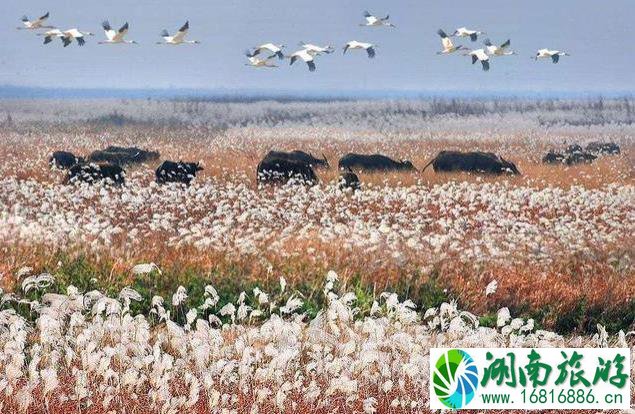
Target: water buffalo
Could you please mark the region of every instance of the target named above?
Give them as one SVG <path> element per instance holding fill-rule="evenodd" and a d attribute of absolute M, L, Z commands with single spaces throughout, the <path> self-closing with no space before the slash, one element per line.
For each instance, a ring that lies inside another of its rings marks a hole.
<path fill-rule="evenodd" d="M 549 164 L 560 164 L 565 162 L 566 156 L 562 154 L 551 151 L 549 151 L 542 159 L 542 163 Z"/>
<path fill-rule="evenodd" d="M 583 148 L 580 145 L 576 144 L 571 144 L 565 149 L 565 153 L 567 154 L 582 153 L 584 152 Z"/>
<path fill-rule="evenodd" d="M 573 153 L 567 154 L 564 161 L 567 165 L 571 165 L 583 163 L 590 163 L 598 157 L 590 153 L 586 152 L 575 152 Z"/>
<path fill-rule="evenodd" d="M 67 180 L 67 183 L 74 183 L 78 181 L 90 183 L 94 183 L 99 181 L 103 181 L 119 185 L 124 184 L 125 176 L 125 172 L 119 165 L 113 164 L 77 164 L 70 168 Z"/>
<path fill-rule="evenodd" d="M 160 155 L 159 152 L 148 151 L 135 147 L 126 147 L 110 146 L 102 150 L 98 150 L 91 153 L 87 159 L 91 162 L 106 162 L 121 165 L 125 165 L 143 163 L 158 160 Z"/>
<path fill-rule="evenodd" d="M 265 157 L 265 159 L 270 158 L 270 159 L 277 158 L 284 158 L 296 161 L 305 163 L 309 165 L 314 168 L 329 168 L 330 166 L 324 154 L 322 159 L 316 158 L 312 154 L 299 150 L 295 150 L 290 152 L 276 151 L 270 151 Z"/>
<path fill-rule="evenodd" d="M 75 156 L 73 153 L 65 151 L 55 151 L 49 159 L 49 164 L 55 167 L 63 169 L 69 169 L 76 164 L 83 163 L 84 159 L 81 157 Z"/>
<path fill-rule="evenodd" d="M 157 183 L 162 184 L 169 182 L 175 182 L 182 183 L 189 185 L 195 177 L 197 172 L 203 170 L 199 163 L 187 162 L 175 162 L 166 160 L 158 167 L 155 173 Z"/>
<path fill-rule="evenodd" d="M 360 189 L 360 181 L 357 175 L 349 168 L 346 170 L 341 172 L 339 182 L 339 188 L 344 189 L 349 188 L 355 191 Z"/>
<path fill-rule="evenodd" d="M 592 154 L 597 155 L 616 155 L 621 153 L 620 146 L 615 143 L 611 142 L 590 142 L 586 147 L 586 151 Z"/>
<path fill-rule="evenodd" d="M 366 155 L 362 154 L 349 153 L 340 158 L 338 165 L 339 169 L 343 169 L 360 170 L 368 172 L 391 171 L 416 171 L 416 169 L 410 161 L 396 161 L 386 156 L 379 154 Z"/>
<path fill-rule="evenodd" d="M 487 152 L 471 152 L 449 151 L 442 151 L 424 167 L 423 172 L 431 163 L 435 172 L 450 172 L 457 171 L 496 174 L 510 173 L 511 174 L 520 174 L 515 164 L 504 159 L 496 154 Z"/>
<path fill-rule="evenodd" d="M 586 152 L 576 145 L 577 146 L 569 146 L 564 154 L 558 153 L 551 151 L 546 154 L 542 159 L 542 162 L 546 164 L 560 164 L 573 165 L 583 163 L 590 163 L 598 157 L 588 152 Z"/>
<path fill-rule="evenodd" d="M 313 169 L 309 164 L 287 158 L 280 158 L 266 157 L 257 165 L 257 181 L 264 183 L 269 183 L 284 184 L 293 179 L 306 184 L 313 185 L 319 181 Z"/>

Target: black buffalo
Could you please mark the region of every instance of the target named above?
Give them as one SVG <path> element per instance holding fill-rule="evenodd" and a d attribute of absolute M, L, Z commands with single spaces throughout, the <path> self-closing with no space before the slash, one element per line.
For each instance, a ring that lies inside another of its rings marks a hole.
<path fill-rule="evenodd" d="M 565 149 L 565 153 L 568 154 L 583 153 L 584 151 L 582 147 L 580 145 L 576 144 L 571 144 Z"/>
<path fill-rule="evenodd" d="M 564 161 L 567 165 L 571 165 L 583 163 L 590 163 L 598 157 L 590 153 L 586 152 L 575 152 L 570 154 L 567 154 Z"/>
<path fill-rule="evenodd" d="M 566 156 L 562 154 L 551 151 L 550 151 L 542 158 L 542 162 L 546 164 L 560 164 L 565 163 Z"/>
<path fill-rule="evenodd" d="M 158 160 L 160 155 L 159 152 L 152 151 L 148 151 L 135 147 L 128 147 L 110 146 L 102 150 L 98 150 L 91 153 L 88 158 L 88 161 L 100 163 L 104 162 L 122 165 L 139 164 Z"/>
<path fill-rule="evenodd" d="M 586 147 L 586 151 L 592 154 L 597 155 L 616 155 L 621 153 L 620 146 L 615 143 L 611 142 L 590 142 Z"/>
<path fill-rule="evenodd" d="M 542 162 L 546 164 L 559 164 L 574 165 L 584 163 L 590 163 L 597 158 L 594 154 L 585 151 L 578 145 L 574 145 L 568 147 L 563 154 L 550 151 L 542 158 Z"/>
<path fill-rule="evenodd" d="M 305 184 L 314 185 L 319 181 L 313 169 L 309 164 L 287 158 L 280 158 L 266 157 L 257 165 L 257 180 L 262 183 L 283 184 L 288 182 L 292 179 Z"/>
<path fill-rule="evenodd" d="M 113 164 L 91 164 L 77 164 L 70 168 L 67 180 L 67 183 L 74 183 L 78 181 L 90 183 L 95 183 L 101 181 L 118 185 L 124 184 L 125 176 L 125 172 L 119 165 Z"/>
<path fill-rule="evenodd" d="M 187 162 L 174 162 L 165 160 L 158 168 L 155 173 L 157 183 L 162 184 L 169 182 L 174 182 L 183 183 L 189 185 L 191 181 L 195 178 L 197 172 L 203 170 L 199 163 Z"/>
<path fill-rule="evenodd" d="M 55 167 L 63 169 L 69 169 L 73 166 L 84 162 L 84 158 L 76 156 L 73 153 L 65 151 L 55 151 L 49 159 L 49 164 Z"/>
<path fill-rule="evenodd" d="M 290 152 L 276 151 L 270 151 L 265 157 L 265 159 L 269 158 L 270 159 L 282 158 L 305 163 L 309 165 L 314 168 L 321 168 L 319 167 L 329 168 L 330 166 L 325 156 L 321 159 L 315 157 L 311 154 L 300 150 L 295 150 Z"/>
<path fill-rule="evenodd" d="M 453 172 L 457 171 L 496 174 L 501 174 L 505 173 L 514 174 L 520 174 L 515 164 L 504 159 L 496 154 L 487 152 L 471 152 L 449 151 L 442 151 L 424 167 L 423 172 L 431 163 L 435 172 Z"/>
<path fill-rule="evenodd" d="M 349 188 L 354 191 L 359 190 L 361 186 L 360 181 L 357 175 L 349 168 L 349 169 L 341 172 L 339 182 L 339 189 L 345 189 Z"/>
<path fill-rule="evenodd" d="M 366 155 L 362 154 L 349 153 L 340 158 L 338 165 L 339 169 L 343 169 L 360 170 L 368 172 L 393 171 L 416 171 L 416 169 L 410 161 L 396 161 L 386 156 L 379 154 Z"/>

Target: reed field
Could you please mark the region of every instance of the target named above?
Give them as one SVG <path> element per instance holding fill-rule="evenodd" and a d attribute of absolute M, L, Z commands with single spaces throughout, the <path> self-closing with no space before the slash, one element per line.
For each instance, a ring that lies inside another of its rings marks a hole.
<path fill-rule="evenodd" d="M 526 100 L 280 101 L 210 102 L 202 100 L 0 100 L 0 412 L 50 413 L 305 412 L 428 412 L 428 350 L 432 347 L 630 347 L 635 358 L 635 102 L 631 98 L 581 100 Z M 55 149 L 84 155 L 109 145 L 132 146 L 161 152 L 156 162 L 126 168 L 125 186 L 65 184 L 66 172 L 50 167 L 48 159 Z M 317 169 L 319 185 L 265 186 L 256 183 L 256 165 L 269 150 L 301 149 L 329 160 L 330 169 Z M 441 150 L 492 151 L 517 164 L 521 176 L 436 173 L 425 165 Z M 383 154 L 415 164 L 417 172 L 360 174 L 361 191 L 339 189 L 337 159 L 349 152 Z M 579 165 L 545 165 L 540 160 L 547 151 L 596 141 L 617 143 L 622 152 Z M 204 167 L 190 186 L 155 183 L 154 169 L 165 159 L 200 162 Z"/>

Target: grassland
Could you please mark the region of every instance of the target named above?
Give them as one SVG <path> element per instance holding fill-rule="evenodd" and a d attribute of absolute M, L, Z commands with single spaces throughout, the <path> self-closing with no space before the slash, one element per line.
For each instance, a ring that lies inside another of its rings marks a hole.
<path fill-rule="evenodd" d="M 127 405 L 140 413 L 147 404 L 171 410 L 238 409 L 289 410 L 336 405 L 343 411 L 362 410 L 372 396 L 377 411 L 418 412 L 426 404 L 419 391 L 427 386 L 425 375 L 407 371 L 432 343 L 519 346 L 631 346 L 635 327 L 635 182 L 633 100 L 581 101 L 519 101 L 269 102 L 237 103 L 141 101 L 2 101 L 0 111 L 7 114 L 0 130 L 0 285 L 5 293 L 0 306 L 4 326 L 19 332 L 35 325 L 38 339 L 19 342 L 24 353 L 45 358 L 47 370 L 35 384 L 26 366 L 15 360 L 16 377 L 7 379 L 24 396 L 2 400 L 13 410 L 48 397 L 58 413 L 73 406 L 92 412 L 86 401 L 103 401 L 110 391 L 83 386 L 72 366 L 99 382 L 100 368 L 75 365 L 72 353 L 62 352 L 73 362 L 64 368 L 46 353 L 62 342 L 79 355 L 95 333 L 99 349 L 142 331 L 119 355 L 126 363 L 108 361 L 121 379 L 132 360 L 141 365 L 147 345 L 182 364 L 157 375 L 152 385 L 137 376 L 134 387 L 112 397 L 110 409 L 118 410 Z M 257 187 L 254 167 L 269 149 L 297 149 L 325 155 L 334 167 L 345 152 L 379 152 L 423 166 L 441 149 L 489 150 L 515 162 L 523 175 L 515 177 L 433 173 L 362 174 L 363 191 L 352 193 L 338 189 L 336 168 L 318 171 L 319 186 Z M 64 173 L 48 167 L 49 153 L 61 149 L 83 154 L 108 145 L 133 145 L 162 152 L 161 159 L 201 161 L 206 168 L 190 187 L 154 184 L 154 164 L 128 168 L 125 187 L 64 185 Z M 369 337 L 363 322 L 382 332 L 392 353 L 401 348 L 398 335 L 407 335 L 415 351 L 386 363 L 405 367 L 385 375 L 386 391 L 370 380 L 378 371 L 342 367 L 361 358 Z M 620 144 L 623 153 L 578 166 L 547 166 L 539 162 L 545 151 L 593 141 L 611 141 Z M 288 344 L 288 365 L 272 369 L 273 360 L 245 366 L 249 374 L 234 375 L 242 350 L 233 347 L 238 338 L 256 349 Z M 317 346 L 334 355 L 338 366 L 293 382 L 290 378 L 323 358 L 309 353 Z M 70 377 L 75 384 L 61 393 L 75 395 L 74 403 L 47 396 Z M 195 350 L 209 339 L 222 350 L 203 362 Z M 240 382 L 260 368 L 274 370 L 250 385 Z M 159 270 L 141 274 L 131 271 L 139 263 L 154 263 Z M 498 323 L 508 310 L 517 320 L 513 331 Z M 159 369 L 156 365 L 139 368 L 134 375 L 153 377 L 148 370 Z M 73 341 L 75 321 L 84 341 Z M 16 336 L 4 335 L 2 344 L 15 344 Z M 303 399 L 318 388 L 323 392 L 314 400 Z M 332 344 L 339 342 L 353 346 L 353 353 Z M 232 394 L 232 386 L 244 386 L 246 391 Z M 34 343 L 49 350 L 39 355 Z M 84 310 L 73 308 L 80 297 Z M 62 321 L 50 329 L 51 318 Z M 111 323 L 104 334 L 101 323 Z M 291 347 L 294 335 L 302 339 Z"/>

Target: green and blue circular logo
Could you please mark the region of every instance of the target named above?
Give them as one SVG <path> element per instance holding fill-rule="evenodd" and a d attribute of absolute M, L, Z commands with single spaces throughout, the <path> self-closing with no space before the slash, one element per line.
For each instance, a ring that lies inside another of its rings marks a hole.
<path fill-rule="evenodd" d="M 432 374 L 433 388 L 436 395 L 443 404 L 451 409 L 459 409 L 465 407 L 474 398 L 478 384 L 478 369 L 473 359 L 469 354 L 462 350 L 452 349 L 442 354 L 436 363 Z"/>

